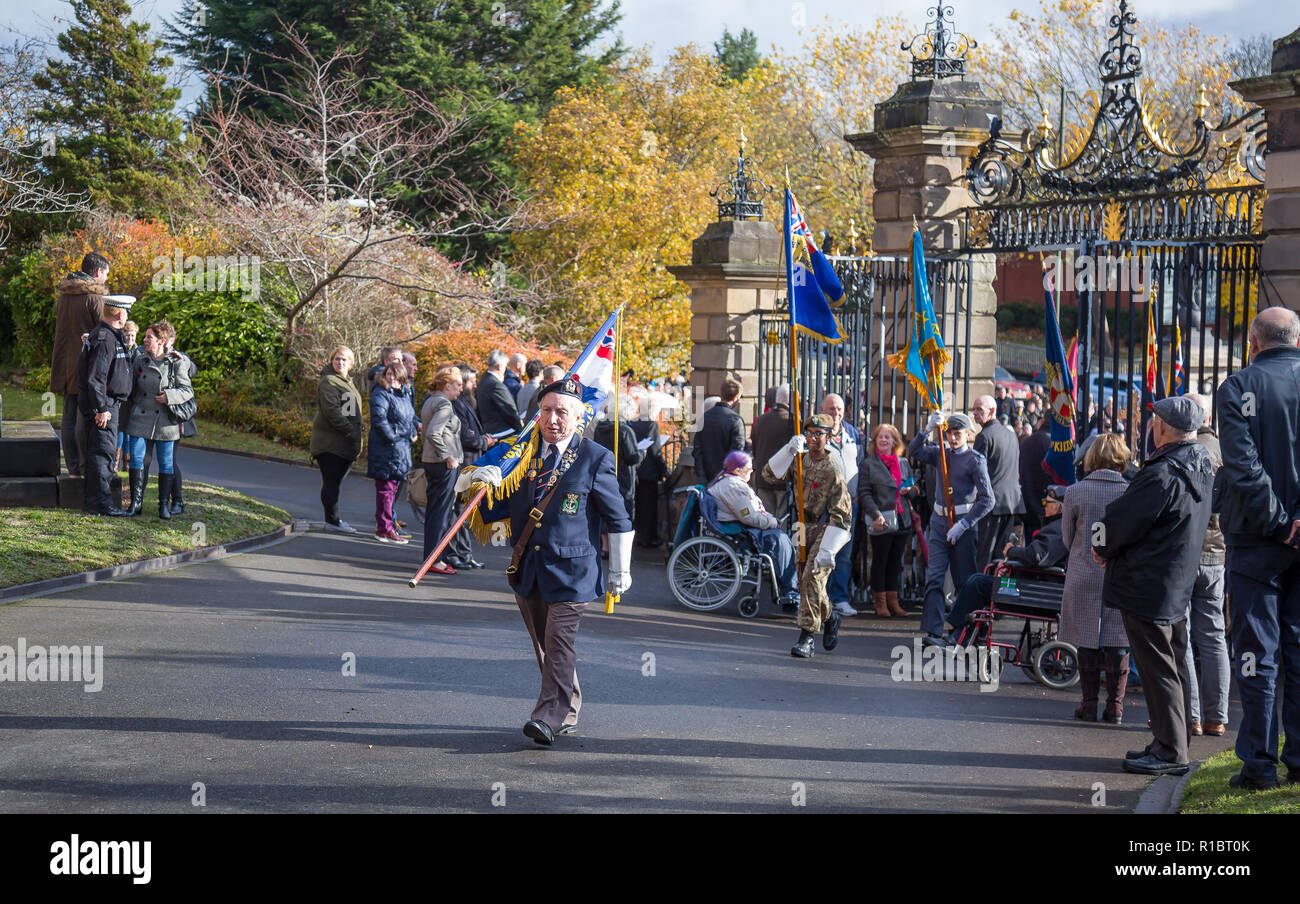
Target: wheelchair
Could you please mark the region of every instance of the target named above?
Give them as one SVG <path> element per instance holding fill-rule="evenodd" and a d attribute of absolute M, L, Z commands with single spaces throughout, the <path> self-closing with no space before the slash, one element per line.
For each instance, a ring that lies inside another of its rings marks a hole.
<path fill-rule="evenodd" d="M 996 583 L 988 607 L 972 612 L 970 622 L 958 632 L 955 641 L 960 646 L 985 646 L 991 655 L 995 649 L 1000 656 L 990 656 L 988 661 L 997 663 L 997 668 L 1007 665 L 1019 666 L 1029 677 L 1050 688 L 1061 690 L 1074 686 L 1079 680 L 1078 652 L 1072 644 L 1058 639 L 1057 632 L 1064 589 L 1065 569 L 1058 567 L 1039 569 L 1001 562 L 991 566 Z M 1015 644 L 994 640 L 994 624 L 1000 617 L 1024 620 L 1019 637 Z"/>
<path fill-rule="evenodd" d="M 737 522 L 718 522 L 716 502 L 702 485 L 675 490 L 675 494 L 688 494 L 678 524 L 667 565 L 668 583 L 675 598 L 685 607 L 701 612 L 717 610 L 738 598 L 737 609 L 742 618 L 753 618 L 758 615 L 765 582 L 774 605 L 779 605 L 779 585 L 771 557 L 757 549 L 752 538 Z"/>

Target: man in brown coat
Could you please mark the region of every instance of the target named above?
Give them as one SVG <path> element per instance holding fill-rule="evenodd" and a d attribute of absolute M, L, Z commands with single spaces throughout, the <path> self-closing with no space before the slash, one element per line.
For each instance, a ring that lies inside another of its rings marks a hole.
<path fill-rule="evenodd" d="M 775 482 L 768 481 L 763 474 L 764 467 L 775 453 L 793 437 L 793 423 L 790 405 L 790 386 L 786 382 L 775 388 L 774 401 L 771 409 L 756 418 L 751 428 L 751 443 L 753 451 L 753 486 L 766 510 L 780 520 L 785 516 L 790 506 L 789 493 L 789 480 L 784 478 Z"/>
<path fill-rule="evenodd" d="M 50 390 L 65 397 L 61 424 L 62 446 L 69 475 L 82 475 L 85 452 L 84 422 L 78 412 L 78 360 L 83 345 L 82 338 L 99 324 L 102 316 L 103 298 L 107 293 L 106 280 L 110 266 L 108 258 L 96 252 L 91 252 L 84 257 L 79 271 L 70 274 L 58 283 L 55 337 L 51 367 Z"/>

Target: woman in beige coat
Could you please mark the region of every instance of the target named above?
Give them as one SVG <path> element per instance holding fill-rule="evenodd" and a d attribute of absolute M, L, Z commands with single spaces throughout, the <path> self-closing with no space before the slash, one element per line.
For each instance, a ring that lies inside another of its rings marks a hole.
<path fill-rule="evenodd" d="M 1105 608 L 1102 602 L 1103 570 L 1091 556 L 1095 525 L 1099 527 L 1107 505 L 1124 492 L 1127 482 L 1122 475 L 1131 454 L 1121 435 L 1108 433 L 1097 437 L 1090 446 L 1084 461 L 1085 478 L 1067 489 L 1062 509 L 1062 539 L 1070 550 L 1059 627 L 1059 638 L 1074 645 L 1078 651 L 1082 700 L 1074 715 L 1079 720 L 1095 722 L 1100 686 L 1100 672 L 1104 656 L 1107 687 L 1107 701 L 1103 717 L 1106 722 L 1121 723 L 1129 668 L 1129 642 L 1118 610 Z"/>
<path fill-rule="evenodd" d="M 454 489 L 458 467 L 465 461 L 460 432 L 461 424 L 451 403 L 461 395 L 464 380 L 458 367 L 445 365 L 436 370 L 431 387 L 433 391 L 420 409 L 423 441 L 421 458 L 427 481 L 427 493 L 424 532 L 424 554 L 426 559 L 449 529 L 453 521 Z M 430 570 L 435 574 L 454 575 L 457 569 L 471 567 L 445 550 Z"/>

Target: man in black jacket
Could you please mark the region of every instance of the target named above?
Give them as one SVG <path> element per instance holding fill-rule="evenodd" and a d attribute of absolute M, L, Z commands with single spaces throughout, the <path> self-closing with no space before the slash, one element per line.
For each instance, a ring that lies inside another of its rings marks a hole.
<path fill-rule="evenodd" d="M 1227 379 L 1218 392 L 1218 408 L 1223 465 L 1215 482 L 1215 506 L 1227 548 L 1227 594 L 1230 608 L 1232 646 L 1241 698 L 1242 716 L 1235 750 L 1243 765 L 1231 782 L 1232 786 L 1263 790 L 1277 786 L 1278 736 L 1276 689 L 1279 657 L 1286 676 L 1280 717 L 1287 740 L 1280 759 L 1287 765 L 1289 783 L 1300 781 L 1300 479 L 1300 318 L 1292 311 L 1275 306 L 1260 312 L 1250 325 L 1249 338 L 1253 359 L 1250 365 Z"/>
<path fill-rule="evenodd" d="M 974 443 L 974 449 L 985 456 L 994 496 L 994 509 L 980 522 L 976 559 L 976 570 L 982 572 L 993 558 L 994 554 L 1006 546 L 1016 519 L 1025 512 L 1020 483 L 1019 442 L 1011 429 L 998 420 L 996 402 L 992 396 L 984 395 L 976 399 L 971 413 L 973 418 L 982 428 Z"/>
<path fill-rule="evenodd" d="M 101 322 L 91 330 L 78 361 L 78 383 L 77 402 L 85 424 L 85 483 L 83 509 L 86 513 L 123 517 L 132 513 L 121 509 L 110 491 L 117 451 L 119 407 L 130 396 L 133 388 L 133 376 L 122 330 L 135 299 L 131 296 L 105 295 L 103 301 Z"/>
<path fill-rule="evenodd" d="M 707 484 L 722 471 L 724 459 L 729 452 L 746 450 L 744 421 L 736 410 L 740 402 L 742 385 L 733 378 L 729 377 L 724 380 L 720 395 L 721 401 L 706 412 L 701 420 L 701 428 L 695 435 L 693 443 L 693 456 L 697 483 Z"/>
<path fill-rule="evenodd" d="M 512 394 L 504 382 L 507 358 L 500 350 L 493 350 L 488 356 L 488 366 L 479 383 L 476 394 L 478 416 L 485 433 L 498 434 L 506 430 L 519 431 L 523 425 Z"/>
<path fill-rule="evenodd" d="M 1037 423 L 1035 432 L 1021 441 L 1018 451 L 1021 493 L 1024 504 L 1023 519 L 1025 534 L 1030 536 L 1042 526 L 1043 510 L 1040 501 L 1046 488 L 1052 482 L 1042 465 L 1051 446 L 1049 419 L 1043 415 Z"/>
<path fill-rule="evenodd" d="M 475 396 L 477 372 L 469 364 L 458 364 L 464 385 L 461 394 L 451 402 L 453 410 L 460 422 L 460 439 L 466 458 L 460 467 L 472 466 L 473 462 L 498 442 L 492 437 L 484 433 L 476 412 L 469 400 Z M 485 563 L 473 559 L 469 526 L 464 524 L 449 543 L 449 554 L 444 561 L 456 570 L 485 567 Z M 463 510 L 463 503 L 457 501 L 452 509 L 457 518 Z"/>
<path fill-rule="evenodd" d="M 1188 396 L 1166 398 L 1154 403 L 1154 433 L 1157 450 L 1121 495 L 1111 502 L 1093 533 L 1093 558 L 1104 567 L 1102 604 L 1120 610 L 1146 697 L 1154 740 L 1145 749 L 1130 751 L 1123 762 L 1125 771 L 1143 774 L 1185 774 L 1188 770 L 1190 686 L 1185 663 L 1188 641 L 1188 604 L 1197 578 L 1201 549 L 1210 518 L 1214 469 L 1209 454 L 1195 440 L 1204 414 L 1199 404 Z"/>

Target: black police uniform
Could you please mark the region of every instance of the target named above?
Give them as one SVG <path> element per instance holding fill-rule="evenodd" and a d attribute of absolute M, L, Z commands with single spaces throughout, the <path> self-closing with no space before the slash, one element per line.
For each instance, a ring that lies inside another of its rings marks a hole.
<path fill-rule="evenodd" d="M 101 322 L 90 332 L 78 362 L 79 395 L 78 406 L 85 421 L 86 448 L 84 512 L 96 514 L 123 514 L 110 492 L 110 485 L 115 473 L 120 404 L 132 394 L 133 375 L 125 338 L 121 331 Z M 107 411 L 110 416 L 108 424 L 102 428 L 95 423 L 95 415 Z"/>

